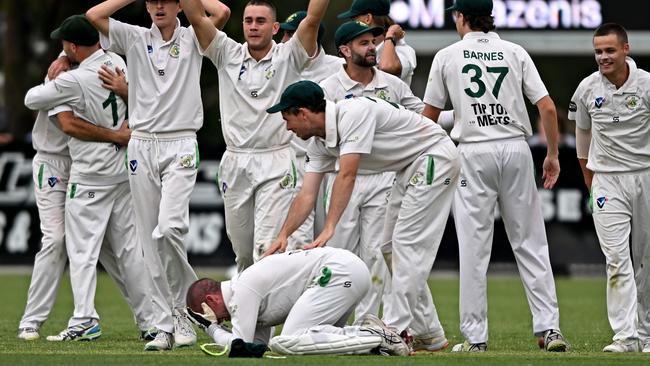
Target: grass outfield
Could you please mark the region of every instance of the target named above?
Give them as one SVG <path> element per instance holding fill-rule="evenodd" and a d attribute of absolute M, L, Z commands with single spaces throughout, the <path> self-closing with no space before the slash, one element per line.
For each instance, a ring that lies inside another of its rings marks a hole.
<path fill-rule="evenodd" d="M 495 278 L 489 282 L 489 304 L 490 336 L 489 351 L 484 354 L 453 354 L 448 350 L 432 354 L 421 354 L 408 358 L 369 356 L 324 357 L 320 356 L 289 357 L 285 359 L 234 359 L 206 357 L 197 347 L 158 353 L 142 352 L 143 343 L 137 340 L 138 334 L 131 314 L 116 288 L 105 274 L 99 277 L 96 305 L 101 317 L 102 337 L 94 342 L 49 343 L 44 336 L 58 333 L 66 324 L 72 308 L 72 302 L 69 281 L 65 280 L 51 318 L 41 329 L 41 338 L 30 343 L 16 339 L 16 328 L 24 307 L 30 276 L 20 275 L 1 275 L 0 280 L 0 365 L 89 365 L 212 365 L 218 364 L 247 365 L 334 365 L 338 366 L 385 365 L 505 365 L 650 365 L 650 354 L 605 354 L 600 351 L 612 338 L 606 318 L 604 279 L 558 279 L 557 284 L 563 332 L 572 345 L 571 351 L 565 354 L 550 354 L 539 350 L 535 339 L 531 334 L 531 318 L 520 281 L 515 278 Z M 431 286 L 442 323 L 445 328 L 451 345 L 462 341 L 458 328 L 458 281 L 454 279 L 431 280 Z M 204 334 L 199 334 L 199 343 L 210 342 Z"/>

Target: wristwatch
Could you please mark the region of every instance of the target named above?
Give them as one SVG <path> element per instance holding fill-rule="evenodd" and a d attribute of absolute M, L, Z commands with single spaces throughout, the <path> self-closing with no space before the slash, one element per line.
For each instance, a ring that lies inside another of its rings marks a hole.
<path fill-rule="evenodd" d="M 392 42 L 394 46 L 396 46 L 396 42 L 397 43 L 394 37 L 385 37 L 384 41 L 390 41 Z"/>

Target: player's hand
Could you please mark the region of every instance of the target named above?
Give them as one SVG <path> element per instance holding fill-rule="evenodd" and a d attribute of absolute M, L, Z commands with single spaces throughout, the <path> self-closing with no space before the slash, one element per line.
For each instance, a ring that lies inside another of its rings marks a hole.
<path fill-rule="evenodd" d="M 385 37 L 392 37 L 397 41 L 405 37 L 405 32 L 399 24 L 394 24 L 389 27 L 386 33 Z"/>
<path fill-rule="evenodd" d="M 69 58 L 66 56 L 61 56 L 52 62 L 48 69 L 47 75 L 50 80 L 54 80 L 60 73 L 70 70 L 71 64 Z"/>
<path fill-rule="evenodd" d="M 120 128 L 119 129 L 114 131 L 115 134 L 114 143 L 120 146 L 127 146 L 129 142 L 131 136 L 131 132 L 132 132 L 128 125 L 128 121 L 124 121 Z"/>
<path fill-rule="evenodd" d="M 116 67 L 114 71 L 105 65 L 102 65 L 101 69 L 98 72 L 99 77 L 102 81 L 102 86 L 106 89 L 112 91 L 116 94 L 124 99 L 128 96 L 128 86 L 124 72 L 119 68 Z"/>
<path fill-rule="evenodd" d="M 307 250 L 319 247 L 324 247 L 334 234 L 334 230 L 329 229 L 325 228 L 312 243 L 304 246 L 303 249 Z"/>
<path fill-rule="evenodd" d="M 279 236 L 273 243 L 269 248 L 268 250 L 263 253 L 262 257 L 264 257 L 277 253 L 283 253 L 286 249 L 288 245 L 288 239 L 287 237 Z"/>
<path fill-rule="evenodd" d="M 559 160 L 557 156 L 546 156 L 543 165 L 543 173 L 542 177 L 543 185 L 545 189 L 552 189 L 557 181 L 560 171 L 560 165 Z"/>

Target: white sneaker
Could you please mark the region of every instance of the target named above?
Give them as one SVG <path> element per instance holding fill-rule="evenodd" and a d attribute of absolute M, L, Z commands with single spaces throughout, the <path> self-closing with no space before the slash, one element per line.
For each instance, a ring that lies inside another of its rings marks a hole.
<path fill-rule="evenodd" d="M 559 330 L 550 329 L 544 332 L 543 341 L 544 349 L 549 352 L 565 352 L 569 347 L 568 343 L 563 336 Z"/>
<path fill-rule="evenodd" d="M 397 332 L 390 328 L 376 316 L 371 314 L 366 314 L 355 323 L 360 326 L 360 331 L 364 331 L 376 335 L 380 336 L 382 340 L 379 346 L 379 352 L 383 354 L 403 356 L 407 356 L 411 353 L 411 349 Z"/>
<path fill-rule="evenodd" d="M 94 319 L 87 322 L 70 327 L 66 328 L 57 335 L 47 336 L 46 340 L 54 342 L 73 341 L 92 341 L 98 339 L 101 335 L 101 329 L 98 321 Z"/>
<path fill-rule="evenodd" d="M 197 340 L 197 336 L 187 315 L 184 310 L 174 309 L 172 314 L 173 318 L 174 326 L 174 345 L 177 347 L 188 347 L 196 344 Z"/>
<path fill-rule="evenodd" d="M 469 343 L 467 340 L 463 343 L 457 344 L 453 346 L 452 351 L 453 352 L 486 352 L 487 350 L 487 343 L 483 342 L 484 343 Z"/>
<path fill-rule="evenodd" d="M 442 350 L 448 347 L 449 343 L 445 336 L 426 338 L 420 338 L 414 337 L 413 344 L 413 349 L 415 352 L 419 351 L 423 351 L 434 352 Z"/>
<path fill-rule="evenodd" d="M 624 341 L 618 340 L 603 348 L 603 352 L 613 352 L 617 353 L 632 352 L 639 352 L 640 350 L 639 344 L 638 340 L 630 340 Z"/>
<path fill-rule="evenodd" d="M 642 352 L 645 353 L 650 353 L 650 340 L 646 342 L 643 348 Z"/>
<path fill-rule="evenodd" d="M 171 333 L 168 333 L 161 330 L 158 330 L 156 337 L 151 341 L 145 344 L 144 349 L 146 351 L 156 351 L 171 350 L 173 343 L 173 338 Z"/>
<path fill-rule="evenodd" d="M 24 328 L 20 328 L 18 331 L 17 338 L 27 341 L 37 340 L 40 336 L 37 328 L 30 327 L 26 327 Z"/>

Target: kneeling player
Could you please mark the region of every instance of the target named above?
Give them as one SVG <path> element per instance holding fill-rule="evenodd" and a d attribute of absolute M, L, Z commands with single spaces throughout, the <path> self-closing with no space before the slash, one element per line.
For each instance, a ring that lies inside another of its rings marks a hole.
<path fill-rule="evenodd" d="M 234 279 L 220 283 L 210 279 L 197 280 L 189 289 L 187 296 L 188 314 L 219 344 L 229 346 L 230 356 L 242 354 L 239 344 L 247 343 L 248 356 L 261 356 L 267 347 L 259 347 L 259 343 L 268 343 L 271 350 L 283 354 L 359 354 L 374 351 L 395 355 L 408 355 L 409 349 L 399 335 L 390 330 L 375 316 L 363 317 L 352 326 L 345 326 L 346 321 L 356 305 L 366 293 L 370 285 L 369 272 L 364 262 L 348 251 L 332 248 L 318 248 L 307 251 L 298 250 L 267 257 L 248 268 Z M 284 323 L 282 334 L 269 340 L 272 327 Z M 220 324 L 227 319 L 231 321 L 232 331 L 223 328 Z M 250 347 L 251 342 L 258 345 Z"/>

